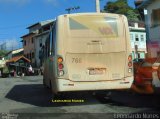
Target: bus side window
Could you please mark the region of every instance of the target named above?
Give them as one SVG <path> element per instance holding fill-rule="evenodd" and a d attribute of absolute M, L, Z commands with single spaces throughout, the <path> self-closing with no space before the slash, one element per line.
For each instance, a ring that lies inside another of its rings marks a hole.
<path fill-rule="evenodd" d="M 50 36 L 48 36 L 45 43 L 45 58 L 48 58 L 49 57 L 50 47 L 50 42 L 49 44 L 50 40 L 49 42 L 50 38 Z"/>
<path fill-rule="evenodd" d="M 49 37 L 50 35 L 49 42 L 49 56 L 53 55 L 52 54 L 52 44 L 53 40 L 51 39 L 53 39 L 52 35 L 53 37 L 52 33 L 53 34 L 52 30 L 50 34 Z"/>
<path fill-rule="evenodd" d="M 53 27 L 52 34 L 52 42 L 51 51 L 51 55 L 54 56 L 55 54 L 55 46 L 56 34 L 56 22 Z"/>

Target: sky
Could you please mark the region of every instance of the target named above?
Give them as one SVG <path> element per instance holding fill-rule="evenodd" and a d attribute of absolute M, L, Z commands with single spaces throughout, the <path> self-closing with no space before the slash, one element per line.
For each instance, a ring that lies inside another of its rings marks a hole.
<path fill-rule="evenodd" d="M 76 11 L 71 12 L 73 13 L 80 12 L 95 12 L 95 0 L 0 0 L 0 44 L 6 41 L 13 40 L 17 40 L 15 41 L 19 42 L 19 47 L 21 47 L 21 41 L 20 37 L 28 33 L 27 27 L 37 22 L 46 20 L 53 19 L 57 16 L 62 14 L 66 14 L 68 12 L 64 10 L 70 7 L 72 7 L 80 6 L 80 9 Z M 115 1 L 113 0 L 101 0 L 100 3 L 101 8 L 102 10 L 107 1 Z M 128 0 L 129 5 L 132 7 L 134 7 L 134 0 Z"/>

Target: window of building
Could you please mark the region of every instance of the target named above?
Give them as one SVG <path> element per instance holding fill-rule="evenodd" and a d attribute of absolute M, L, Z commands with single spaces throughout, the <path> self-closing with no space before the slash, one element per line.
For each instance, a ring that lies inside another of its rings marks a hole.
<path fill-rule="evenodd" d="M 41 29 L 43 28 L 39 29 L 39 34 L 40 34 L 44 31 Z"/>
<path fill-rule="evenodd" d="M 32 53 L 30 53 L 30 59 L 32 59 Z"/>
<path fill-rule="evenodd" d="M 144 41 L 144 35 L 140 35 L 141 39 L 141 41 Z"/>
<path fill-rule="evenodd" d="M 130 34 L 130 40 L 133 41 L 133 34 Z"/>
<path fill-rule="evenodd" d="M 135 41 L 139 41 L 139 39 L 138 34 L 135 34 Z"/>
<path fill-rule="evenodd" d="M 153 11 L 152 9 L 151 19 L 151 23 L 152 27 L 159 26 L 160 24 L 160 9 L 154 9 Z"/>
<path fill-rule="evenodd" d="M 29 54 L 27 54 L 27 58 L 29 58 Z"/>
<path fill-rule="evenodd" d="M 26 46 L 26 40 L 24 40 L 24 46 Z"/>
<path fill-rule="evenodd" d="M 145 28 L 145 24 L 143 23 L 138 23 L 138 27 L 143 28 Z"/>
<path fill-rule="evenodd" d="M 47 31 L 50 30 L 50 25 L 46 26 L 43 28 L 43 31 Z"/>
<path fill-rule="evenodd" d="M 39 46 L 42 47 L 42 39 L 40 39 L 39 42 Z"/>
<path fill-rule="evenodd" d="M 40 47 L 42 47 L 42 43 L 40 43 Z"/>
<path fill-rule="evenodd" d="M 30 39 L 26 40 L 28 41 L 28 45 L 30 45 Z"/>
<path fill-rule="evenodd" d="M 34 52 L 32 52 L 32 60 L 34 57 Z"/>
<path fill-rule="evenodd" d="M 32 38 L 31 42 L 32 40 L 32 45 L 34 43 L 34 39 Z"/>

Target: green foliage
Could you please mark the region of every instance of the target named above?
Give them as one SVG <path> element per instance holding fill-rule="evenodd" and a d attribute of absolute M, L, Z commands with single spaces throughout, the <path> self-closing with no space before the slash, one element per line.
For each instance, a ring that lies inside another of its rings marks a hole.
<path fill-rule="evenodd" d="M 6 65 L 3 69 L 3 73 L 9 73 L 9 70 L 7 66 Z"/>
<path fill-rule="evenodd" d="M 2 50 L 0 50 L 0 57 L 3 57 L 7 52 L 8 51 Z"/>
<path fill-rule="evenodd" d="M 128 10 L 127 13 L 127 15 L 126 15 L 128 19 L 134 21 L 138 21 L 139 20 L 138 17 L 139 15 L 134 12 L 136 11 L 132 10 Z"/>
<path fill-rule="evenodd" d="M 103 12 L 114 13 L 118 14 L 122 14 L 126 16 L 128 19 L 129 20 L 134 21 L 138 21 L 138 17 L 139 15 L 137 11 L 128 5 L 127 0 L 116 0 L 115 2 L 112 1 L 108 1 L 104 7 L 104 8 Z"/>

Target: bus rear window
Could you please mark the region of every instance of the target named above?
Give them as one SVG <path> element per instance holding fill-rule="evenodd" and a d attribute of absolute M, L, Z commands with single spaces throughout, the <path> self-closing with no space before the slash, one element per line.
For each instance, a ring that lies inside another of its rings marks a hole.
<path fill-rule="evenodd" d="M 72 16 L 70 17 L 69 18 L 69 27 L 70 35 L 73 37 L 108 37 L 106 38 L 111 37 L 118 37 L 118 31 L 117 18 L 114 18 L 102 16 Z"/>

